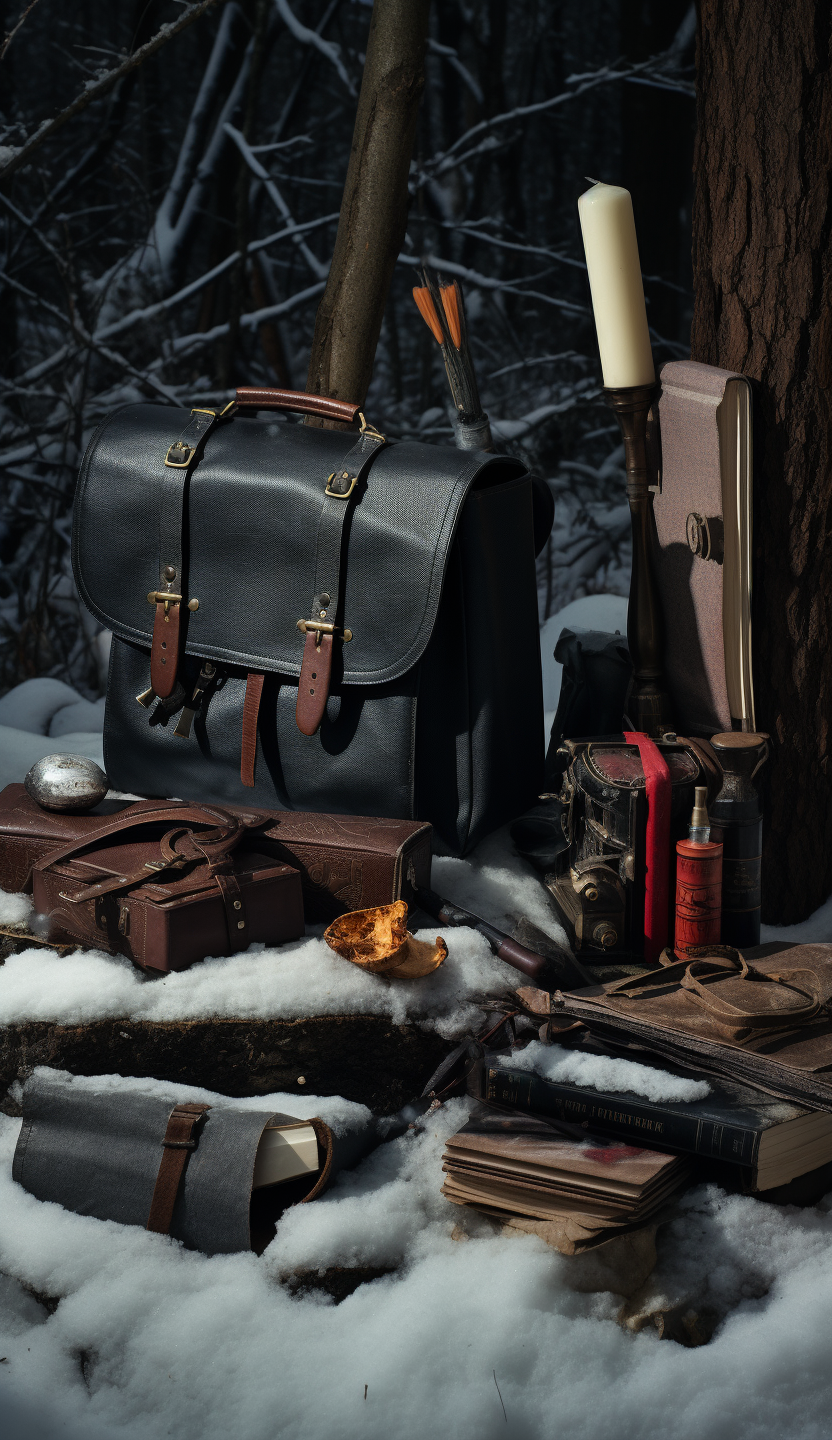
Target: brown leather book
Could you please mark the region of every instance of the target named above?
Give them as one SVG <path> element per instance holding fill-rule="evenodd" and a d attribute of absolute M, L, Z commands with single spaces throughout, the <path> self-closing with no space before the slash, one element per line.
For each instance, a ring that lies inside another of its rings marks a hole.
<path fill-rule="evenodd" d="M 657 547 L 657 581 L 664 612 L 666 644 L 665 669 L 679 731 L 706 736 L 722 731 L 755 729 L 751 651 L 752 403 L 749 382 L 739 374 L 691 361 L 668 362 L 662 369 L 659 408 L 661 457 L 660 482 L 654 501 Z"/>
<path fill-rule="evenodd" d="M 652 972 L 553 997 L 553 1015 L 583 1022 L 592 1033 L 619 1050 L 640 1047 L 675 1063 L 746 1084 L 817 1111 L 832 1113 L 832 1021 L 828 1007 L 832 997 L 832 943 L 792 944 L 774 942 L 740 954 L 729 947 L 713 947 L 713 953 L 696 959 L 676 961 Z"/>
<path fill-rule="evenodd" d="M 430 882 L 432 828 L 429 824 L 391 819 L 267 811 L 224 804 L 225 809 L 242 818 L 255 814 L 268 816 L 267 824 L 259 826 L 250 846 L 244 841 L 243 846 L 300 870 L 306 919 L 310 921 L 329 920 L 346 911 L 368 908 L 401 899 L 411 902 L 416 888 L 426 888 Z M 93 834 L 107 816 L 126 812 L 131 801 L 107 800 L 87 814 L 62 814 L 45 811 L 29 796 L 22 784 L 11 784 L 0 792 L 0 888 L 9 892 L 31 891 L 31 872 L 34 864 L 60 845 Z M 175 802 L 136 801 L 133 813 L 168 805 L 174 809 Z"/>

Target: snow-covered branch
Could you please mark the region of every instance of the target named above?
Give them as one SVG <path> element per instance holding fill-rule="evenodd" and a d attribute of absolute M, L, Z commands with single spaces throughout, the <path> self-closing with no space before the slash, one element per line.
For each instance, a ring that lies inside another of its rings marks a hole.
<path fill-rule="evenodd" d="M 19 146 L 0 146 L 0 179 L 5 179 L 28 164 L 33 154 L 68 122 L 83 111 L 94 101 L 108 94 L 118 81 L 142 64 L 147 59 L 209 10 L 216 0 L 197 0 L 183 11 L 176 20 L 163 25 L 149 41 L 119 65 L 110 69 L 102 67 L 96 79 L 88 81 L 74 101 L 51 120 L 44 120 L 34 132 Z"/>

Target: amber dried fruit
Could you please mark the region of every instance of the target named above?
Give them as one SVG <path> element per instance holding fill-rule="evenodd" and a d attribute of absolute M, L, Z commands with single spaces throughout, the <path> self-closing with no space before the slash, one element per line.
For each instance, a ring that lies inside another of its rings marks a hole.
<path fill-rule="evenodd" d="M 370 972 L 396 978 L 413 979 L 427 975 L 440 966 L 447 956 L 447 946 L 439 936 L 434 945 L 415 939 L 407 930 L 407 905 L 403 900 L 389 905 L 348 913 L 335 920 L 324 933 L 326 943 L 344 958 Z"/>

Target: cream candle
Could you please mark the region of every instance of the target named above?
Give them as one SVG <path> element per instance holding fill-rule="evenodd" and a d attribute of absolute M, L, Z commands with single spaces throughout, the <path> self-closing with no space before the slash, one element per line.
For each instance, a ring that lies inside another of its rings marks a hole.
<path fill-rule="evenodd" d="M 655 373 L 648 329 L 631 195 L 622 187 L 596 183 L 580 197 L 578 204 L 605 388 L 622 388 L 654 383 Z"/>

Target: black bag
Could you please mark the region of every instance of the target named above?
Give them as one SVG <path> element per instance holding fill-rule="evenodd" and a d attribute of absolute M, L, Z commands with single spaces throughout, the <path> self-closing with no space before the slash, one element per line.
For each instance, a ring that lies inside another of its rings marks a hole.
<path fill-rule="evenodd" d="M 313 428 L 250 413 L 263 407 L 300 410 L 350 422 L 360 415 L 353 405 L 292 392 L 247 390 L 225 414 L 136 404 L 116 412 L 94 434 L 81 467 L 75 509 L 73 564 L 80 595 L 95 617 L 113 632 L 104 742 L 110 784 L 125 792 L 316 811 L 430 819 L 450 849 L 460 854 L 533 801 L 542 779 L 543 732 L 535 560 L 552 518 L 525 467 L 515 459 L 408 442 L 390 445 L 362 420 L 362 432 Z"/>

